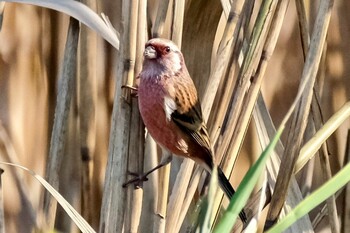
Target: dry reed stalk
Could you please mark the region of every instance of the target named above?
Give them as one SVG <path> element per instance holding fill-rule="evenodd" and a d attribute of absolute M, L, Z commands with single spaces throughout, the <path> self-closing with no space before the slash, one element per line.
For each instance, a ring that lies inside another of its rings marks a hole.
<path fill-rule="evenodd" d="M 203 106 L 204 108 L 208 108 L 205 115 L 208 116 L 210 115 L 209 119 L 207 118 L 211 140 L 213 144 L 217 141 L 225 116 L 233 92 L 234 84 L 234 74 L 239 54 L 238 43 L 238 37 L 245 16 L 244 12 L 246 11 L 248 5 L 246 1 L 243 6 L 243 1 L 238 1 L 232 6 L 228 16 L 223 35 L 220 41 L 219 47 L 217 51 L 216 58 L 211 74 L 209 78 L 207 88 L 205 94 L 206 101 L 204 101 Z M 216 156 L 217 161 L 221 161 L 221 155 Z M 207 101 L 211 102 L 212 108 L 207 103 Z"/>
<path fill-rule="evenodd" d="M 25 181 L 23 175 L 16 169 L 10 169 L 11 174 L 15 181 L 16 186 L 18 190 L 21 200 L 23 214 L 25 217 L 19 220 L 24 224 L 26 224 L 26 228 L 31 230 L 39 226 L 36 219 L 37 215 L 32 205 L 28 196 L 29 190 L 28 186 Z M 0 152 L 0 157 L 4 160 L 16 164 L 20 164 L 20 160 L 16 152 L 13 144 L 0 119 L 0 143 L 1 147 Z"/>
<path fill-rule="evenodd" d="M 93 203 L 92 191 L 92 171 L 91 171 L 94 152 L 94 146 L 96 131 L 95 110 L 97 95 L 96 74 L 97 41 L 97 37 L 95 33 L 90 31 L 84 26 L 82 26 L 79 46 L 79 58 L 78 91 L 78 105 L 80 141 L 80 152 L 82 164 L 81 183 L 82 191 L 81 189 L 82 215 L 91 225 L 92 222 L 94 209 L 92 208 L 91 203 Z M 97 10 L 97 2 L 94 0 L 83 0 L 81 1 L 95 11 Z"/>
<path fill-rule="evenodd" d="M 253 76 L 251 80 L 251 84 L 248 90 L 246 99 L 244 105 L 245 107 L 242 113 L 241 117 L 238 122 L 237 127 L 240 127 L 244 125 L 248 125 L 254 106 L 259 95 L 262 81 L 266 71 L 267 65 L 272 55 L 276 45 L 282 26 L 289 2 L 290 1 L 279 1 L 276 7 L 276 12 L 273 18 L 271 23 L 271 27 L 267 36 L 262 53 L 256 72 Z M 288 202 L 292 206 L 296 206 L 297 203 L 302 200 L 302 196 L 300 192 L 299 188 L 295 180 L 293 178 L 293 186 L 292 186 Z M 276 154 L 274 152 L 271 159 L 268 163 L 272 163 L 267 166 L 270 178 L 276 176 L 276 170 L 279 166 L 279 158 L 277 155 L 283 153 L 283 149 Z M 302 229 L 311 229 L 311 222 L 307 219 L 302 219 L 298 224 L 298 228 L 294 225 L 288 230 L 296 232 Z M 239 130 L 236 131 L 241 132 L 241 135 L 237 135 L 238 139 L 232 141 L 238 141 L 243 140 L 244 131 L 243 129 Z M 265 140 L 267 140 L 263 146 L 264 149 L 268 144 L 273 135 L 269 135 Z M 274 182 L 273 180 L 271 184 L 271 178 L 269 184 L 272 191 Z M 235 152 L 229 150 L 229 154 Z M 238 148 L 234 146 L 230 148 Z M 262 140 L 261 136 L 259 140 Z M 278 147 L 282 149 L 282 146 Z M 274 166 L 274 169 L 271 167 Z"/>
<path fill-rule="evenodd" d="M 135 66 L 135 76 L 136 76 L 141 72 L 142 68 L 143 56 L 143 52 L 147 38 L 147 0 L 139 0 L 138 14 L 137 31 L 137 44 Z"/>
<path fill-rule="evenodd" d="M 167 208 L 166 224 L 166 228 L 165 232 L 168 233 L 175 233 L 177 228 L 178 220 L 181 212 L 181 208 L 178 208 L 182 206 L 185 199 L 191 176 L 188 173 L 188 171 L 192 171 L 194 167 L 194 161 L 187 159 L 182 162 L 182 163 L 174 184 Z"/>
<path fill-rule="evenodd" d="M 127 207 L 126 202 L 127 201 L 126 190 L 122 186 L 126 179 L 130 132 L 131 111 L 130 98 L 130 90 L 121 90 L 122 85 L 132 85 L 134 78 L 134 68 L 136 52 L 137 18 L 138 1 L 134 0 L 130 1 L 123 1 L 122 17 L 123 27 L 121 48 L 116 77 L 114 104 L 112 116 L 112 121 L 109 145 L 109 154 L 105 179 L 105 184 L 102 205 L 100 223 L 100 232 L 122 232 L 124 225 L 124 215 Z"/>
<path fill-rule="evenodd" d="M 202 178 L 202 180 L 206 177 L 207 173 L 204 169 L 198 166 L 195 167 L 197 168 L 195 168 L 189 184 L 188 187 L 185 199 L 184 200 L 178 220 L 175 233 L 176 232 L 180 232 L 181 227 L 183 227 L 185 220 L 186 217 L 190 208 L 191 203 L 194 201 L 193 199 L 196 192 L 198 188 L 198 186 Z M 187 230 L 189 229 L 185 228 L 187 232 Z M 192 222 L 189 223 L 192 224 Z"/>
<path fill-rule="evenodd" d="M 277 1 L 265 1 L 265 5 L 261 6 L 259 15 L 255 24 L 252 34 L 252 36 L 249 48 L 243 62 L 241 69 L 239 73 L 231 103 L 229 113 L 228 113 L 230 117 L 227 124 L 227 129 L 224 133 L 224 138 L 219 154 L 225 154 L 226 156 L 223 161 L 223 170 L 229 174 L 231 174 L 233 166 L 237 158 L 238 152 L 240 149 L 243 141 L 242 139 L 247 129 L 247 127 L 250 116 L 245 116 L 241 115 L 241 112 L 245 112 L 244 100 L 247 98 L 245 94 L 250 85 L 250 78 L 251 78 L 260 58 L 260 56 L 272 18 L 275 12 Z M 243 123 L 245 120 L 246 124 L 238 124 L 238 123 Z"/>
<path fill-rule="evenodd" d="M 202 102 L 202 108 L 205 121 L 208 121 L 209 115 L 211 111 L 214 101 L 220 82 L 224 76 L 227 68 L 229 64 L 231 54 L 233 53 L 233 50 L 237 41 L 238 35 L 240 29 L 241 17 L 241 13 L 243 6 L 243 1 L 241 0 L 236 2 L 232 6 L 226 22 L 224 33 L 220 41 L 219 47 L 217 51 L 216 60 L 215 60 L 213 69 L 211 71 L 204 94 Z"/>
<path fill-rule="evenodd" d="M 313 33 L 311 39 L 309 50 L 304 68 L 302 76 L 301 83 L 307 82 L 304 92 L 293 117 L 291 128 L 294 131 L 290 131 L 286 147 L 276 183 L 275 191 L 272 197 L 271 204 L 265 226 L 268 228 L 276 222 L 282 207 L 283 207 L 288 187 L 290 180 L 301 144 L 302 136 L 304 132 L 306 125 L 307 116 L 309 112 L 312 95 L 312 91 L 322 53 L 328 28 L 330 17 L 330 13 L 333 5 L 333 1 L 328 1 L 326 0 L 321 2 L 317 16 Z"/>
<path fill-rule="evenodd" d="M 144 140 L 145 133 L 144 128 L 138 109 L 137 105 L 138 99 L 131 99 L 132 110 L 131 115 L 130 138 L 129 154 L 128 167 L 128 171 L 136 172 L 138 174 L 143 174 L 143 170 Z M 140 218 L 142 209 L 143 191 L 142 184 L 138 186 L 131 184 L 128 188 L 128 206 L 126 215 L 125 226 L 126 232 L 138 232 L 139 230 Z"/>
<path fill-rule="evenodd" d="M 158 5 L 156 18 L 154 24 L 152 28 L 152 33 L 151 31 L 152 38 L 161 37 L 163 37 L 163 33 L 168 10 L 170 0 L 160 0 L 159 2 L 158 0 Z"/>
<path fill-rule="evenodd" d="M 131 203 L 132 203 L 130 212 L 131 220 L 130 218 L 131 222 L 130 223 L 126 222 L 126 227 L 130 227 L 131 228 L 126 228 L 125 232 L 136 233 L 140 232 L 140 222 L 142 210 L 143 193 L 143 189 L 139 188 L 132 191 L 132 198 Z"/>
<path fill-rule="evenodd" d="M 226 116 L 229 111 L 228 107 L 229 107 L 232 97 L 234 93 L 234 88 L 236 79 L 234 78 L 236 69 L 240 64 L 239 59 L 240 54 L 242 51 L 238 48 L 242 48 L 242 43 L 236 42 L 232 44 L 233 48 L 229 49 L 233 51 L 231 51 L 230 60 L 228 66 L 231 68 L 226 71 L 223 79 L 221 79 L 217 94 L 213 106 L 208 123 L 211 137 L 213 144 L 217 143 L 217 153 L 216 157 L 219 162 L 224 155 L 220 151 L 222 141 L 218 141 L 218 138 L 223 131 L 222 127 L 225 126 L 224 121 Z M 233 9 L 231 9 L 231 15 L 236 15 L 240 17 L 239 21 L 239 25 L 236 26 L 235 36 L 233 37 L 238 37 L 237 30 L 244 33 L 247 33 L 249 24 L 245 22 L 249 22 L 251 17 L 251 13 L 254 5 L 254 1 L 245 1 L 243 10 L 237 12 Z M 225 128 L 230 128 L 226 126 Z"/>
<path fill-rule="evenodd" d="M 261 94 L 259 94 L 253 116 L 255 120 L 260 141 L 262 148 L 266 148 L 271 139 L 275 136 L 276 132 L 275 127 L 273 123 L 270 115 L 268 111 L 265 103 Z M 266 165 L 268 173 L 268 181 L 270 188 L 268 189 L 273 192 L 279 167 L 280 167 L 281 160 L 279 156 L 284 152 L 283 142 L 279 141 Z M 302 196 L 297 182 L 294 175 L 291 180 L 291 184 L 288 191 L 289 195 L 287 201 L 288 204 L 284 206 L 282 214 L 284 215 L 287 213 L 301 201 L 303 197 Z M 311 223 L 308 217 L 303 217 L 305 218 L 300 219 L 297 224 L 293 224 L 286 232 L 312 232 L 312 228 Z M 255 216 L 255 212 L 253 211 L 253 212 Z"/>
<path fill-rule="evenodd" d="M 222 8 L 219 1 L 186 1 L 183 29 L 182 46 L 181 48 L 185 58 L 187 67 L 197 89 L 200 100 L 203 100 L 204 96 L 204 92 L 207 86 L 207 82 L 212 64 L 212 49 L 213 49 L 216 31 L 222 12 Z M 207 118 L 206 113 L 202 112 L 205 119 Z M 204 105 L 203 101 L 200 102 Z"/>
<path fill-rule="evenodd" d="M 329 138 L 331 134 L 335 132 L 346 119 L 350 117 L 350 101 L 348 101 L 335 113 L 330 117 L 320 130 L 318 130 L 314 136 L 307 142 L 305 144 L 301 149 L 298 156 L 298 159 L 295 166 L 294 173 L 298 173 L 302 169 L 309 159 L 311 159 L 321 147 L 324 142 Z"/>
<path fill-rule="evenodd" d="M 171 166 L 167 165 L 166 166 L 159 170 L 158 174 L 159 176 L 158 191 L 158 198 L 156 214 L 154 225 L 153 232 L 165 232 L 166 223 L 167 209 L 167 204 L 169 192 L 169 185 L 170 167 Z"/>
<path fill-rule="evenodd" d="M 313 229 L 317 230 L 317 227 L 328 213 L 327 208 L 327 204 L 324 204 L 320 210 L 317 214 L 312 221 L 312 223 Z M 342 193 L 343 189 L 341 189 L 339 190 L 335 193 L 335 198 L 337 199 L 340 195 Z M 344 188 L 346 186 L 342 187 Z"/>
<path fill-rule="evenodd" d="M 302 185 L 300 189 L 301 189 L 302 196 L 305 197 L 309 195 L 310 195 L 313 182 L 313 175 L 315 167 L 315 159 L 311 159 L 306 165 L 304 169 L 303 170 L 304 173 L 302 175 L 303 178 L 301 178 L 303 181 Z"/>
<path fill-rule="evenodd" d="M 300 32 L 302 49 L 304 58 L 304 61 L 306 58 L 308 49 L 310 41 L 308 21 L 307 20 L 305 6 L 304 1 L 297 0 L 296 2 L 296 6 L 298 18 Z M 315 161 L 313 158 L 308 164 L 306 169 L 304 169 L 303 179 L 301 180 L 304 180 L 302 188 L 302 193 L 303 193 L 305 197 L 310 191 L 312 184 L 313 173 Z M 314 88 L 314 96 L 312 100 L 312 109 L 317 108 L 317 103 L 319 103 L 319 101 L 315 99 L 321 89 Z M 326 60 L 325 61 L 326 53 L 324 48 L 324 55 L 322 56 L 321 63 L 322 64 L 320 68 L 319 76 L 325 73 L 325 70 L 321 68 L 324 67 Z M 310 135 L 314 135 L 313 131 Z M 312 125 L 309 122 L 308 126 Z M 313 112 L 313 116 L 315 114 L 314 110 Z M 322 112 L 321 108 L 320 110 L 319 108 L 320 112 Z M 312 118 L 309 119 L 312 120 Z M 308 132 L 308 130 L 305 131 Z M 315 85 L 316 87 L 316 82 Z"/>
<path fill-rule="evenodd" d="M 235 70 L 239 54 L 238 43 L 237 45 L 239 32 L 242 30 L 242 23 L 246 14 L 248 3 L 246 2 L 238 1 L 232 5 L 228 17 L 223 36 L 222 36 L 218 50 L 213 72 L 210 76 L 207 87 L 210 87 L 210 82 L 220 82 L 219 86 L 214 85 L 217 89 L 216 98 L 215 95 L 210 96 L 210 88 L 207 88 L 206 96 L 208 96 L 210 102 L 214 101 L 215 96 L 215 101 L 212 108 L 207 111 L 211 111 L 209 121 L 211 138 L 213 143 L 216 143 L 223 126 L 233 92 L 235 80 L 234 77 Z M 218 214 L 220 212 L 220 208 L 224 196 L 222 192 L 217 192 L 215 198 L 213 210 Z M 221 161 L 224 155 L 221 150 L 223 144 L 219 143 L 216 155 L 217 162 Z M 227 178 L 230 178 L 229 174 Z"/>
<path fill-rule="evenodd" d="M 81 184 L 82 166 L 79 147 L 79 127 L 77 111 L 77 96 L 75 93 L 72 100 L 71 112 L 70 110 L 68 117 L 67 136 L 67 143 L 65 147 L 63 156 L 61 169 L 59 171 L 59 192 L 73 207 L 75 209 L 80 212 L 81 208 Z M 58 204 L 56 212 L 54 228 L 60 231 L 65 232 L 69 232 L 77 230 L 77 226 L 73 224 L 72 220 L 64 209 Z"/>
<path fill-rule="evenodd" d="M 345 187 L 343 201 L 342 206 L 343 204 L 343 210 L 342 208 L 343 215 L 340 217 L 342 218 L 341 233 L 346 233 L 350 231 L 350 183 L 348 183 Z M 344 166 L 350 162 L 350 130 L 348 130 L 347 141 L 344 159 L 343 166 Z"/>
<path fill-rule="evenodd" d="M 332 195 L 332 196 L 328 198 L 326 202 L 327 206 L 329 222 L 331 230 L 332 233 L 336 233 L 340 232 L 340 229 L 338 219 L 335 195 Z M 332 178 L 332 174 L 330 166 L 329 158 L 329 154 L 327 144 L 327 142 L 326 142 L 322 144 L 321 150 L 319 150 L 319 152 L 321 168 L 323 175 L 324 183 Z M 321 112 L 319 108 L 318 109 L 319 105 L 317 105 L 315 98 L 313 98 L 311 106 L 316 130 L 320 129 L 322 126 Z"/>
<path fill-rule="evenodd" d="M 47 94 L 45 72 L 41 56 L 42 41 L 40 37 L 42 32 L 40 28 L 40 18 L 42 14 L 41 10 L 32 6 L 27 6 L 20 4 L 6 3 L 3 25 L 0 35 L 0 45 L 1 49 L 0 62 L 0 82 L 1 89 L 0 93 L 1 97 L 0 117 L 9 132 L 11 142 L 15 148 L 20 163 L 43 172 L 43 165 L 46 158 L 47 128 L 47 119 L 45 115 L 46 111 L 47 103 L 45 99 Z M 12 232 L 21 232 L 33 228 L 32 217 L 27 211 L 25 204 L 21 205 L 20 200 L 21 194 L 13 196 L 12 192 L 20 189 L 14 175 L 11 175 L 9 186 L 12 187 L 4 190 L 5 197 L 10 194 L 11 200 L 6 202 L 8 224 L 6 230 Z M 39 185 L 31 183 L 30 180 L 25 179 L 20 183 L 25 185 L 27 199 L 33 201 L 34 207 L 39 202 L 40 190 Z M 21 208 L 21 215 L 17 214 L 20 212 L 14 212 L 15 208 Z M 7 181 L 6 175 L 4 180 Z M 20 17 L 13 17 L 17 15 Z"/>
<path fill-rule="evenodd" d="M 141 175 L 144 171 L 143 167 L 144 161 L 145 130 L 138 108 L 138 102 L 137 98 L 132 98 L 131 103 L 131 119 L 129 149 L 128 171 L 134 172 Z M 140 225 L 144 192 L 143 191 L 143 184 L 139 187 L 132 185 L 128 189 L 128 206 L 126 215 L 125 226 L 126 232 L 139 232 L 141 228 Z M 138 2 L 137 6 L 134 7 L 131 15 L 137 18 L 137 32 L 135 58 L 134 76 L 136 77 L 142 69 L 142 64 L 143 50 L 146 38 L 146 20 L 147 2 L 143 0 Z M 128 81 L 127 83 L 133 82 L 133 86 L 137 80 L 133 79 Z"/>
<path fill-rule="evenodd" d="M 305 6 L 303 1 L 296 1 L 296 5 L 299 22 L 301 41 L 303 51 L 304 61 L 306 58 L 308 49 L 310 41 L 309 28 L 306 15 Z M 304 196 L 308 193 L 311 187 L 313 178 L 313 170 L 315 161 L 313 158 L 308 164 L 308 168 L 304 170 L 305 176 L 303 180 L 305 181 L 302 188 Z M 314 93 L 311 105 L 312 110 L 312 114 L 314 118 L 320 118 L 320 114 L 322 117 L 322 110 L 320 107 L 320 101 L 317 97 L 322 89 L 314 88 Z M 332 232 L 336 232 L 335 229 L 339 228 L 335 211 L 334 210 L 336 209 L 334 195 L 331 198 L 327 200 L 329 206 L 331 205 L 329 210 L 331 214 L 328 216 L 333 216 L 330 220 L 331 229 L 333 229 Z M 318 80 L 324 80 L 325 68 L 321 67 L 325 67 L 326 59 L 326 49 L 325 47 L 321 60 L 321 64 L 318 75 L 318 76 L 324 77 Z M 322 158 L 320 160 L 325 162 L 329 158 L 325 158 L 325 152 L 329 150 L 323 147 L 327 145 L 325 143 L 320 152 L 319 152 Z M 317 130 L 321 127 L 320 122 L 323 119 L 317 119 L 319 120 L 314 120 L 316 129 Z M 322 162 L 322 167 L 326 169 L 325 165 L 326 164 Z M 330 174 L 328 171 L 328 179 L 330 178 Z M 317 83 L 315 83 L 316 88 Z M 318 121 L 318 123 L 315 122 Z M 328 163 L 329 166 L 329 160 Z"/>
<path fill-rule="evenodd" d="M 0 168 L 0 233 L 4 233 L 6 232 L 5 230 L 5 226 L 4 209 L 4 205 L 3 188 L 2 175 L 4 172 L 4 170 Z"/>
<path fill-rule="evenodd" d="M 43 18 L 43 26 L 42 31 L 50 31 L 49 37 L 45 39 L 47 39 L 49 45 L 46 52 L 46 56 L 47 57 L 43 56 L 43 60 L 45 60 L 45 64 L 47 83 L 47 113 L 47 139 L 47 151 L 50 147 L 49 141 L 50 142 L 54 121 L 56 100 L 57 96 L 57 84 L 59 69 L 59 63 L 60 63 L 58 54 L 60 53 L 59 41 L 60 41 L 60 17 L 59 13 L 52 11 L 47 11 Z"/>
<path fill-rule="evenodd" d="M 316 88 L 317 84 L 317 81 L 313 90 L 313 96 L 311 104 L 311 111 L 316 131 L 320 129 L 324 123 L 323 116 L 318 88 Z M 330 228 L 332 233 L 336 233 L 340 232 L 340 228 L 338 218 L 335 195 L 330 196 L 326 201 L 327 205 L 328 215 Z M 322 145 L 321 149 L 319 151 L 320 161 L 324 182 L 326 182 L 332 178 L 332 174 L 331 169 L 329 158 L 329 152 L 327 142 L 326 140 Z M 325 76 L 324 72 L 325 72 L 326 61 L 325 58 L 321 58 L 319 71 L 317 76 Z M 322 57 L 326 57 L 327 46 L 324 46 L 323 53 Z"/>
<path fill-rule="evenodd" d="M 3 17 L 5 5 L 5 2 L 0 2 L 0 32 L 1 30 L 3 21 Z"/>
<path fill-rule="evenodd" d="M 158 218 L 156 207 L 157 209 L 157 202 L 159 194 L 161 187 L 158 183 L 158 174 L 160 170 L 155 171 L 148 176 L 148 181 L 143 183 L 143 194 L 144 194 L 143 198 L 141 220 L 140 225 L 140 229 L 145 232 L 154 232 L 153 228 L 157 225 Z M 143 171 L 148 171 L 158 165 L 157 147 L 156 143 L 149 134 L 146 134 L 145 145 L 145 150 L 144 155 L 145 155 L 143 167 L 144 167 Z M 165 204 L 167 201 L 167 194 L 166 196 Z M 159 232 L 161 231 L 154 231 Z"/>
<path fill-rule="evenodd" d="M 227 17 L 228 19 L 231 9 L 232 11 L 232 6 L 231 1 L 227 0 L 221 0 L 220 3 L 221 1 L 222 10 L 223 8 L 223 13 L 226 19 Z M 235 4 L 234 2 L 233 4 Z"/>
<path fill-rule="evenodd" d="M 267 32 L 276 6 L 276 2 L 271 2 L 272 5 L 266 5 L 261 8 L 260 18 L 257 19 L 256 25 L 254 28 L 252 39 L 256 41 L 251 42 L 250 50 L 247 51 L 247 55 L 240 71 L 239 75 L 230 107 L 228 110 L 229 118 L 223 134 L 223 141 L 218 148 L 217 156 L 224 156 L 223 169 L 227 174 L 231 174 L 239 151 L 241 147 L 251 116 L 256 97 L 260 88 L 260 84 L 265 70 L 263 69 L 257 85 L 254 85 L 254 79 L 251 85 L 248 77 L 253 76 L 253 66 L 257 65 L 257 61 L 264 42 L 269 50 L 265 53 L 272 52 L 279 33 L 280 25 L 277 25 L 275 33 L 267 35 L 274 39 L 271 41 L 265 42 Z M 223 195 L 220 191 L 215 199 L 215 209 L 218 214 L 223 199 Z M 269 57 L 265 57 L 263 53 L 262 58 L 265 68 Z M 261 71 L 258 67 L 256 76 L 260 76 L 257 74 Z M 272 10 L 266 15 L 266 9 Z M 279 23 L 281 24 L 283 17 L 281 17 Z M 251 61 L 253 55 L 254 57 L 255 61 Z M 258 34 L 260 38 L 255 38 Z M 248 90 L 248 94 L 244 93 Z"/>
<path fill-rule="evenodd" d="M 72 96 L 73 96 L 75 87 L 77 60 L 77 52 L 79 36 L 79 22 L 71 17 L 69 26 L 64 57 L 57 99 L 54 124 L 51 139 L 51 143 L 47 166 L 47 170 L 46 179 L 57 191 L 59 187 L 59 171 L 60 171 L 64 154 L 64 150 L 68 137 L 67 133 L 68 119 L 68 114 L 70 109 Z M 53 228 L 57 203 L 47 191 L 44 192 L 44 200 L 43 211 L 45 215 L 47 227 L 51 230 Z"/>
<path fill-rule="evenodd" d="M 175 42 L 181 50 L 182 39 L 183 31 L 183 24 L 185 8 L 185 0 L 179 0 L 177 1 L 173 1 L 172 10 L 174 11 L 172 12 L 173 18 L 171 26 L 171 40 Z"/>
<path fill-rule="evenodd" d="M 313 184 L 313 180 L 315 164 L 315 159 L 313 158 L 307 163 L 303 169 L 299 178 L 299 184 L 301 192 L 304 198 L 310 194 L 312 185 Z M 309 117 L 307 126 L 305 132 L 304 139 L 302 140 L 306 141 L 310 139 L 315 133 L 315 126 L 312 118 L 312 114 L 311 114 L 307 117 Z"/>
<path fill-rule="evenodd" d="M 145 135 L 144 128 L 138 108 L 138 100 L 134 97 L 131 101 L 131 116 L 130 131 L 129 148 L 128 171 L 134 172 L 141 175 L 144 171 L 143 169 L 144 155 L 144 139 Z M 128 76 L 127 85 L 134 85 L 135 81 L 134 77 L 141 71 L 141 61 L 136 59 L 142 58 L 142 52 L 144 47 L 146 27 L 145 23 L 146 19 L 146 3 L 143 4 L 143 9 L 140 9 L 139 2 L 137 0 L 131 8 L 130 17 L 134 19 L 130 21 L 131 30 L 136 34 L 131 34 L 131 41 L 135 43 L 135 48 L 132 48 L 133 57 L 131 58 L 134 63 L 135 61 L 135 66 L 130 68 L 134 70 L 134 76 Z M 128 190 L 128 204 L 125 220 L 125 232 L 138 232 L 140 223 L 142 209 L 143 191 L 142 184 L 139 186 L 129 185 Z"/>
<path fill-rule="evenodd" d="M 160 233 L 165 232 L 167 221 L 166 223 L 167 213 L 167 207 L 169 192 L 169 188 L 170 168 L 171 168 L 170 163 L 159 170 L 158 175 L 158 198 L 157 205 L 155 213 L 153 232 L 158 232 Z M 163 157 L 167 156 L 171 156 L 169 152 L 163 151 Z"/>
<path fill-rule="evenodd" d="M 309 47 L 310 42 L 310 38 L 309 29 L 308 23 L 306 15 L 305 5 L 303 0 L 295 0 L 297 12 L 300 31 L 301 41 L 304 58 L 305 59 L 306 59 L 306 55 Z"/>

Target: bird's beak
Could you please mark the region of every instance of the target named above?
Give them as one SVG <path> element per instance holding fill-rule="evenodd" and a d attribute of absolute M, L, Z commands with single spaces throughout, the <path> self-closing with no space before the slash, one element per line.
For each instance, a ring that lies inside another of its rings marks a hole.
<path fill-rule="evenodd" d="M 144 52 L 144 57 L 147 59 L 153 59 L 157 58 L 157 53 L 154 47 L 150 45 L 148 46 L 147 46 Z"/>

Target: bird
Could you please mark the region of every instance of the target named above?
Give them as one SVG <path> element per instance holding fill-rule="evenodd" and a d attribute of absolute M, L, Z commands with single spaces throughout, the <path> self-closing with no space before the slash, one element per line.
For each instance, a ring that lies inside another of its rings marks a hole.
<path fill-rule="evenodd" d="M 152 38 L 145 45 L 143 64 L 142 69 L 139 75 L 139 84 L 137 90 L 139 110 L 146 128 L 154 140 L 163 148 L 178 156 L 191 159 L 211 173 L 215 165 L 215 160 L 206 125 L 203 119 L 201 107 L 196 88 L 186 66 L 183 54 L 175 43 L 170 40 L 162 38 Z M 222 170 L 218 166 L 218 178 L 220 186 L 230 200 L 233 196 L 235 191 Z M 143 179 L 146 180 L 146 176 L 153 171 L 165 165 L 172 160 L 166 159 L 159 164 L 159 165 L 143 175 Z M 239 216 L 244 223 L 247 219 L 243 210 Z"/>

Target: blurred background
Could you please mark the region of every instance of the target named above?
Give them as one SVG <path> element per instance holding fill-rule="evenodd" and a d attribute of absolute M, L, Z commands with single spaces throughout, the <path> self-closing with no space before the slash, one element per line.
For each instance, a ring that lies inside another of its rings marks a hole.
<path fill-rule="evenodd" d="M 69 16 L 51 10 L 24 4 L 6 3 L 0 35 L 0 159 L 20 164 L 45 177 L 46 163 L 49 149 L 57 96 L 58 79 L 61 68 L 69 20 Z M 87 61 L 78 61 L 87 64 L 87 73 L 77 70 L 82 77 L 77 86 L 87 85 L 92 90 L 92 94 L 85 105 L 81 105 L 79 90 L 74 92 L 69 115 L 68 142 L 65 147 L 65 156 L 60 174 L 60 191 L 78 209 L 82 206 L 80 192 L 82 185 L 80 173 L 83 172 L 81 148 L 88 148 L 89 153 L 88 157 L 93 198 L 89 220 L 93 227 L 98 229 L 99 217 L 108 151 L 109 134 L 114 95 L 118 52 L 94 32 L 82 25 L 82 29 L 90 42 L 87 47 L 79 47 L 94 58 Z M 290 1 L 277 46 L 269 63 L 262 87 L 262 92 L 275 125 L 279 124 L 296 95 L 304 63 L 301 46 L 298 22 L 294 1 Z M 324 59 L 324 75 L 319 75 L 318 84 L 321 95 L 321 103 L 325 121 L 350 98 L 350 2 L 345 0 L 335 1 L 327 38 L 327 55 Z M 218 41 L 217 36 L 223 29 L 221 21 L 222 10 L 220 1 L 204 1 L 186 0 L 182 41 L 182 50 L 190 73 L 193 78 L 201 96 L 204 92 Z M 5 171 L 2 177 L 5 218 L 7 232 L 30 232 L 28 226 L 32 226 L 42 202 L 42 186 L 31 177 L 9 167 L 1 166 Z M 232 182 L 238 184 L 251 164 L 260 154 L 261 150 L 252 127 L 248 133 L 234 173 Z M 336 173 L 343 164 L 347 131 L 350 125 L 349 119 L 329 140 L 329 149 L 332 172 Z M 118 33 L 122 31 L 121 20 L 122 1 L 101 0 L 86 3 L 98 13 L 106 13 Z M 305 1 L 310 22 L 314 22 L 318 1 Z M 154 22 L 158 4 L 158 0 L 148 0 L 149 22 Z M 323 181 L 319 173 L 317 158 L 311 190 L 319 186 Z M 328 232 L 327 223 L 318 225 L 315 232 Z M 79 124 L 87 124 L 89 131 L 79 132 Z M 64 232 L 68 231 L 63 219 L 61 223 Z M 88 118 L 84 120 L 80 119 L 81 114 L 88 114 Z M 162 37 L 169 37 L 169 32 L 165 29 Z M 58 213 L 64 220 L 66 213 Z M 15 179 L 14 172 L 18 174 L 19 179 Z M 285 141 L 287 133 L 287 129 L 283 136 Z"/>

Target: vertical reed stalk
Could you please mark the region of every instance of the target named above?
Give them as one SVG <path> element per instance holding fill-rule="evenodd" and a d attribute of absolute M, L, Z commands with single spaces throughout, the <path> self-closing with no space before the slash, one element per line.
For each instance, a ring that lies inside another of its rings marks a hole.
<path fill-rule="evenodd" d="M 70 109 L 72 97 L 75 91 L 75 90 L 77 59 L 77 53 L 79 34 L 79 22 L 71 17 L 69 26 L 62 68 L 57 99 L 54 124 L 52 134 L 46 174 L 47 180 L 56 190 L 59 186 L 59 172 L 62 165 L 62 159 L 64 154 L 64 150 L 68 137 L 67 133 L 68 119 L 68 114 Z M 44 194 L 44 203 L 43 210 L 46 217 L 47 226 L 50 230 L 53 228 L 57 203 L 56 202 L 47 191 Z"/>
<path fill-rule="evenodd" d="M 290 180 L 301 144 L 302 137 L 306 126 L 306 120 L 309 113 L 310 105 L 312 96 L 312 92 L 322 53 L 327 33 L 332 7 L 334 2 L 331 0 L 323 0 L 320 5 L 315 24 L 307 57 L 302 76 L 301 83 L 307 82 L 307 86 L 294 114 L 291 127 L 292 130 L 288 136 L 288 140 L 281 164 L 281 165 L 276 183 L 275 191 L 272 197 L 271 204 L 266 223 L 266 227 L 268 228 L 277 221 L 278 216 L 284 203 L 286 195 L 286 191 L 289 184 Z"/>

